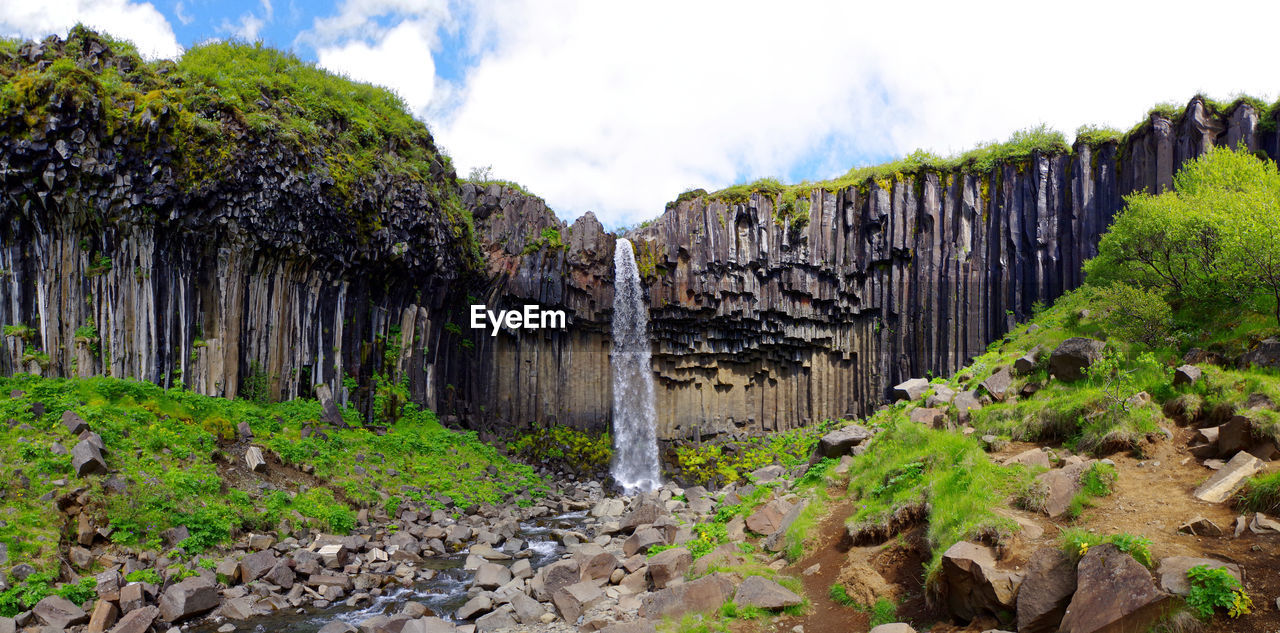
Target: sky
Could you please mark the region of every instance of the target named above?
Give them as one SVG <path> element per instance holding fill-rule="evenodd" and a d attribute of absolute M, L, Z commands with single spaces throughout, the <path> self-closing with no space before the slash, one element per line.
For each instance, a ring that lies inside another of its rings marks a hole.
<path fill-rule="evenodd" d="M 493 177 L 519 182 L 542 197 L 566 221 L 592 210 L 609 229 L 656 217 L 679 192 L 698 187 L 712 190 L 769 175 L 791 183 L 835 177 L 856 166 L 886 162 L 920 147 L 946 156 L 1045 123 L 1071 136 L 1082 123 L 1130 128 L 1157 102 L 1184 103 L 1199 91 L 1224 101 L 1242 93 L 1273 100 L 1278 94 L 1270 42 L 1255 25 L 1277 23 L 1280 3 L 1238 1 L 1206 21 L 1203 4 L 1168 0 L 1157 5 L 1089 0 L 1068 3 L 752 0 L 610 2 L 603 0 L 356 0 L 325 2 L 281 0 L 44 0 L 0 3 L 0 34 L 33 38 L 65 33 L 78 22 L 133 41 L 148 58 L 177 58 L 188 48 L 213 40 L 261 41 L 355 79 L 385 86 L 400 95 L 466 177 L 473 168 L 490 167 Z"/>

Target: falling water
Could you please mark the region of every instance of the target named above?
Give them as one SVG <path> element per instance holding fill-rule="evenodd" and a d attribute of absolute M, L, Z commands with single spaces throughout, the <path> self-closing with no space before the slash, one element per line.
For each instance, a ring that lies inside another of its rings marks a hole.
<path fill-rule="evenodd" d="M 660 471 L 657 446 L 654 386 L 650 363 L 651 352 L 647 329 L 647 309 L 632 245 L 628 239 L 618 239 L 615 251 L 615 288 L 613 309 L 612 344 L 614 457 L 612 475 L 628 493 L 653 490 L 660 485 Z"/>

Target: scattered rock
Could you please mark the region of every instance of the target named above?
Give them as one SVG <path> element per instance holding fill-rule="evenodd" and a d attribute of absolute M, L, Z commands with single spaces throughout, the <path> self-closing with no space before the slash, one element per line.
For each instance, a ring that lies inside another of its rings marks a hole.
<path fill-rule="evenodd" d="M 1051 518 L 1057 518 L 1062 516 L 1068 511 L 1072 498 L 1081 490 L 1080 477 L 1088 469 L 1091 462 L 1079 461 L 1057 469 L 1048 471 L 1037 476 L 1036 480 L 1047 490 L 1044 506 L 1044 513 Z"/>
<path fill-rule="evenodd" d="M 479 615 L 492 611 L 493 607 L 493 602 L 491 597 L 484 592 L 473 597 L 455 611 L 455 616 L 460 620 L 469 620 Z"/>
<path fill-rule="evenodd" d="M 642 618 L 650 619 L 675 618 L 690 612 L 705 612 L 717 609 L 734 593 L 734 584 L 725 575 L 715 574 L 645 595 L 642 599 L 639 614 Z"/>
<path fill-rule="evenodd" d="M 1248 367 L 1280 368 L 1280 338 L 1271 337 L 1262 341 L 1256 346 L 1241 357 L 1240 362 L 1241 366 Z"/>
<path fill-rule="evenodd" d="M 119 615 L 119 610 L 115 603 L 108 600 L 98 600 L 90 617 L 88 625 L 86 629 L 86 633 L 104 633 L 117 622 Z"/>
<path fill-rule="evenodd" d="M 1249 529 L 1256 534 L 1276 534 L 1280 533 L 1280 521 L 1273 520 L 1263 513 L 1255 513 L 1253 520 L 1249 523 Z"/>
<path fill-rule="evenodd" d="M 87 422 L 74 412 L 69 409 L 62 414 L 61 421 L 64 426 L 73 437 L 77 437 L 82 433 L 90 429 Z"/>
<path fill-rule="evenodd" d="M 161 611 L 156 606 L 147 606 L 129 611 L 118 621 L 110 633 L 146 633 Z"/>
<path fill-rule="evenodd" d="M 951 614 L 967 622 L 980 615 L 993 615 L 1013 611 L 1021 577 L 1015 573 L 997 570 L 995 552 L 993 548 L 961 540 L 943 554 L 941 587 Z"/>
<path fill-rule="evenodd" d="M 553 594 L 552 601 L 564 620 L 571 624 L 575 623 L 585 610 L 603 598 L 603 592 L 592 582 L 582 582 L 561 588 Z"/>
<path fill-rule="evenodd" d="M 861 426 L 852 424 L 833 431 L 827 434 L 820 439 L 816 448 L 814 462 L 822 458 L 836 458 L 848 454 L 857 446 L 872 437 L 872 432 Z"/>
<path fill-rule="evenodd" d="M 93 474 L 107 474 L 107 466 L 98 447 L 86 440 L 81 440 L 72 448 L 72 463 L 73 469 L 78 477 L 83 477 Z"/>
<path fill-rule="evenodd" d="M 1175 387 L 1180 386 L 1191 386 L 1198 382 L 1201 378 L 1203 374 L 1202 370 L 1194 365 L 1185 364 L 1176 368 L 1172 383 Z"/>
<path fill-rule="evenodd" d="M 267 464 L 263 456 L 261 449 L 255 446 L 251 446 L 247 450 L 244 457 L 246 464 L 250 471 L 255 472 L 261 472 L 266 470 Z"/>
<path fill-rule="evenodd" d="M 215 608 L 219 604 L 220 598 L 217 588 L 209 579 L 203 576 L 196 576 L 184 580 L 169 587 L 162 596 L 159 602 L 159 614 L 162 620 L 173 623 Z"/>
<path fill-rule="evenodd" d="M 1084 378 L 1084 370 L 1100 359 L 1105 345 L 1102 341 L 1081 337 L 1072 337 L 1062 342 L 1051 354 L 1049 362 L 1049 372 L 1059 380 L 1071 382 Z"/>
<path fill-rule="evenodd" d="M 1051 468 L 1051 463 L 1048 453 L 1042 448 L 1036 448 L 1027 450 L 1005 460 L 1004 465 L 1019 464 L 1030 467 L 1036 467 Z"/>
<path fill-rule="evenodd" d="M 1012 383 L 1012 377 L 1008 367 L 1002 367 L 980 384 L 995 400 L 1003 401 L 1008 390 Z"/>
<path fill-rule="evenodd" d="M 680 547 L 664 551 L 650 558 L 648 568 L 651 580 L 655 589 L 662 589 L 676 581 L 680 580 L 689 569 L 693 561 L 692 556 L 687 548 Z"/>
<path fill-rule="evenodd" d="M 868 633 L 917 633 L 916 630 L 907 624 L 899 622 L 880 625 L 873 628 Z"/>
<path fill-rule="evenodd" d="M 1242 571 L 1238 565 L 1223 562 L 1212 559 L 1181 556 L 1165 557 L 1160 560 L 1156 572 L 1159 578 L 1161 589 L 1171 594 L 1185 597 L 1190 592 L 1190 585 L 1185 573 L 1193 567 L 1204 565 L 1212 569 L 1226 568 L 1228 572 L 1238 580 L 1243 581 Z"/>
<path fill-rule="evenodd" d="M 965 391 L 957 394 L 952 403 L 956 410 L 960 421 L 965 423 L 969 418 L 969 411 L 981 409 L 983 405 L 979 399 L 977 393 L 973 391 Z"/>
<path fill-rule="evenodd" d="M 1188 521 L 1178 528 L 1178 532 L 1198 536 L 1219 537 L 1223 535 L 1222 529 L 1210 520 L 1202 516 L 1198 516 Z"/>
<path fill-rule="evenodd" d="M 473 585 L 485 589 L 496 589 L 501 586 L 512 580 L 512 575 L 509 568 L 499 564 L 486 562 L 480 565 L 476 572 Z"/>
<path fill-rule="evenodd" d="M 1017 629 L 1020 633 L 1055 633 L 1076 589 L 1076 573 L 1075 564 L 1067 555 L 1057 548 L 1045 547 L 1033 553 L 1029 562 L 1025 578 L 1018 592 L 1016 605 Z"/>
<path fill-rule="evenodd" d="M 946 413 L 942 409 L 921 407 L 912 410 L 910 413 L 910 421 L 928 426 L 932 428 L 942 428 L 946 426 Z"/>
<path fill-rule="evenodd" d="M 274 552 L 270 550 L 263 550 L 246 555 L 240 562 L 239 568 L 239 572 L 242 582 L 247 583 L 256 580 L 266 574 L 271 568 L 277 564 L 278 560 Z"/>
<path fill-rule="evenodd" d="M 914 401 L 920 399 L 929 388 L 929 380 L 922 378 L 914 378 L 905 381 L 893 387 L 891 394 L 894 400 L 901 400 Z"/>
<path fill-rule="evenodd" d="M 763 505 L 746 519 L 746 528 L 757 534 L 769 535 L 777 531 L 784 517 L 792 508 L 791 504 L 779 499 L 775 499 Z"/>
<path fill-rule="evenodd" d="M 39 601 L 32 610 L 33 615 L 41 622 L 48 626 L 64 629 L 71 625 L 82 624 L 88 621 L 89 617 L 81 608 L 65 598 L 55 595 L 50 595 Z"/>
<path fill-rule="evenodd" d="M 1027 375 L 1033 372 L 1037 366 L 1042 352 L 1042 347 L 1038 345 L 1013 362 L 1013 372 L 1019 375 Z"/>
<path fill-rule="evenodd" d="M 1060 626 L 1060 633 L 1097 633 L 1113 631 L 1143 631 L 1163 614 L 1170 596 L 1156 588 L 1147 569 L 1127 554 L 1110 544 L 1102 544 L 1089 549 L 1078 565 L 1077 574 L 1077 589 L 1066 611 Z"/>
<path fill-rule="evenodd" d="M 775 610 L 798 605 L 802 603 L 802 598 L 774 581 L 758 576 L 749 576 L 739 585 L 733 599 L 739 606 L 751 606 Z"/>
<path fill-rule="evenodd" d="M 1193 494 L 1198 499 L 1212 503 L 1222 503 L 1243 486 L 1247 479 L 1263 469 L 1263 462 L 1249 453 L 1240 451 L 1219 470 L 1212 475 L 1209 480 L 1196 489 Z"/>

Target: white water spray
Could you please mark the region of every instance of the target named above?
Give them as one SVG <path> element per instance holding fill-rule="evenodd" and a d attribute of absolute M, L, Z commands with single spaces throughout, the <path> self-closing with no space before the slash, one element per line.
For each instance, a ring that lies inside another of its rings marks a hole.
<path fill-rule="evenodd" d="M 656 437 L 656 422 L 654 384 L 650 362 L 651 352 L 647 328 L 647 307 L 632 246 L 629 240 L 618 239 L 615 250 L 615 290 L 613 306 L 612 347 L 614 459 L 611 473 L 627 493 L 651 491 L 660 486 L 660 470 Z"/>

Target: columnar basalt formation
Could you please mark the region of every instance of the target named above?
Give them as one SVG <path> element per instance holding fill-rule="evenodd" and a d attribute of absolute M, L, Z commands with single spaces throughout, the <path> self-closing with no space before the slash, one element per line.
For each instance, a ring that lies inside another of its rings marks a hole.
<path fill-rule="evenodd" d="M 199 113 L 221 133 L 216 153 L 190 145 L 190 111 L 169 102 L 111 102 L 99 89 L 77 92 L 73 84 L 27 95 L 32 103 L 7 110 L 0 121 L 0 319 L 0 373 L 132 377 L 213 395 L 288 398 L 312 394 L 316 384 L 366 403 L 377 384 L 404 383 L 410 397 L 463 424 L 490 429 L 551 422 L 607 429 L 611 412 L 609 359 L 614 239 L 590 213 L 567 226 L 538 199 L 502 185 L 458 185 L 447 159 L 438 158 L 424 127 L 412 142 L 426 160 L 417 175 L 375 170 L 367 181 L 341 180 L 342 159 L 317 146 L 284 142 L 220 108 Z M 1167 190 L 1180 163 L 1222 143 L 1280 156 L 1275 126 L 1246 102 L 1218 112 L 1196 98 L 1176 121 L 1156 115 L 1124 140 L 1000 164 L 988 172 L 923 170 L 839 189 L 809 191 L 807 223 L 779 220 L 776 198 L 757 194 L 732 202 L 710 196 L 683 196 L 650 226 L 631 232 L 648 288 L 661 437 L 668 439 L 777 430 L 872 409 L 904 378 L 952 372 L 1033 309 L 1081 283 L 1081 269 L 1126 193 Z M 74 80 L 110 69 L 133 78 L 137 57 L 117 56 L 91 33 L 76 30 L 73 47 L 52 37 L 0 60 L 11 71 L 44 72 L 60 56 L 75 60 Z M 567 330 L 472 331 L 468 306 L 481 303 L 494 310 L 534 303 L 569 314 Z M 287 96 L 263 93 L 262 112 L 292 111 Z M 167 82 L 163 64 L 138 81 Z M 474 236 L 461 205 L 474 217 Z"/>

